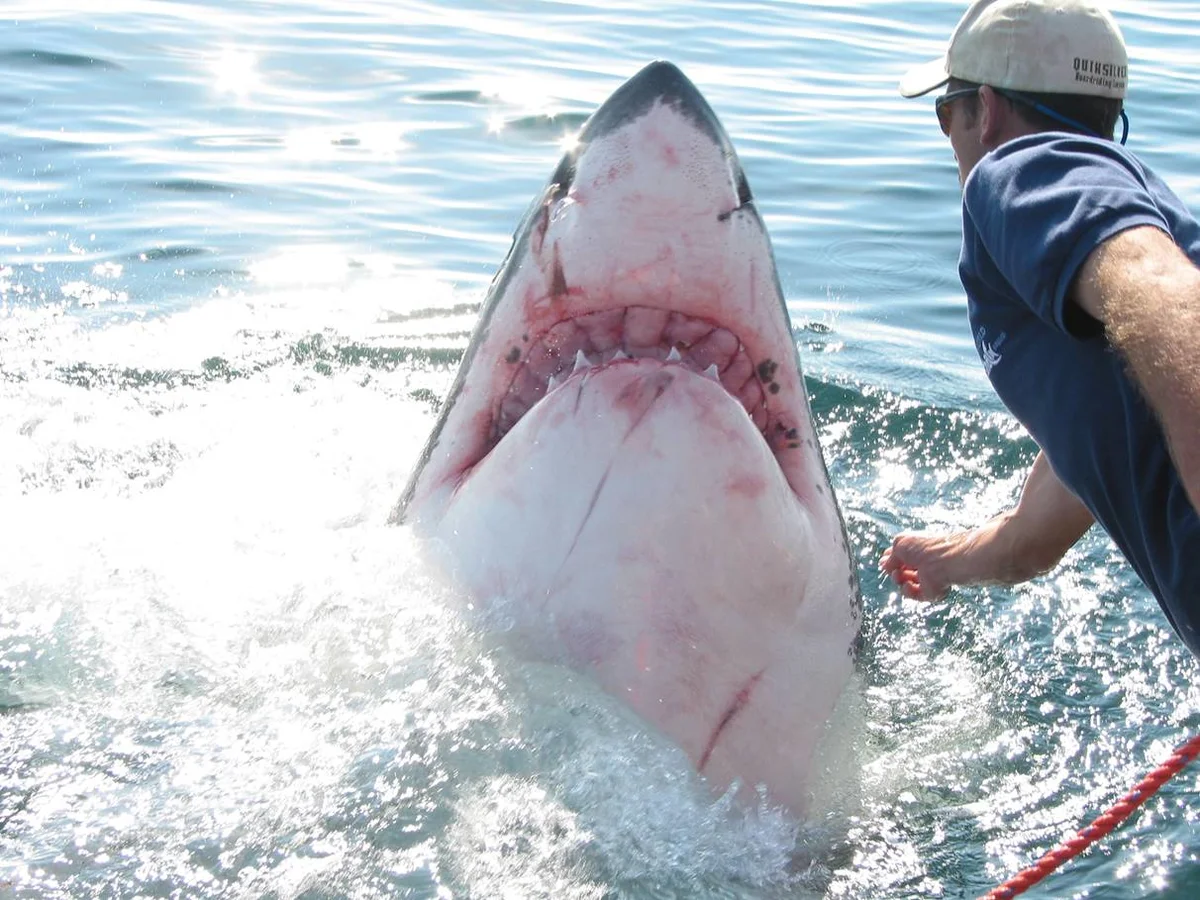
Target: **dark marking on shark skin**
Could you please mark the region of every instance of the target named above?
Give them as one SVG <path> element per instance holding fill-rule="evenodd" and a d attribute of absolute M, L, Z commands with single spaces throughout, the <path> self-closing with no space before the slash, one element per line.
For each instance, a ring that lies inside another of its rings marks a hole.
<path fill-rule="evenodd" d="M 757 366 L 756 372 L 759 379 L 764 384 L 772 381 L 778 369 L 778 365 L 774 360 L 766 359 Z"/>
<path fill-rule="evenodd" d="M 543 250 L 544 238 L 549 225 L 550 208 L 548 203 L 543 203 L 536 213 L 536 219 L 533 223 L 529 234 L 534 256 L 540 256 Z"/>
<path fill-rule="evenodd" d="M 794 427 L 789 428 L 782 422 L 776 422 L 774 428 L 774 434 L 772 440 L 772 444 L 781 445 L 789 449 L 799 449 L 801 446 L 798 429 Z"/>
<path fill-rule="evenodd" d="M 585 528 L 597 504 L 601 494 L 611 473 L 611 465 L 606 469 L 599 480 L 591 498 L 586 512 L 583 516 L 569 549 L 563 558 L 563 568 L 575 551 Z"/>
<path fill-rule="evenodd" d="M 738 692 L 722 717 L 713 733 L 710 737 L 698 763 L 698 771 L 703 772 L 710 758 L 719 737 L 736 716 L 748 703 L 753 690 L 761 679 L 765 672 L 765 668 L 752 676 L 745 686 Z"/>
<path fill-rule="evenodd" d="M 653 396 L 637 414 L 623 441 L 628 440 L 629 435 L 636 429 L 654 404 L 674 382 L 676 376 L 668 371 L 660 371 L 630 384 L 616 398 L 615 408 L 636 408 L 643 399 L 647 385 L 653 390 Z"/>
<path fill-rule="evenodd" d="M 521 351 L 517 346 L 513 346 L 505 358 L 507 363 L 511 364 L 515 364 L 521 359 Z"/>
<path fill-rule="evenodd" d="M 737 191 L 739 203 L 739 208 L 745 207 L 753 203 L 753 198 L 752 193 L 743 169 L 739 165 L 734 167 L 737 172 Z"/>
<path fill-rule="evenodd" d="M 585 371 L 581 377 L 577 388 L 573 412 L 574 415 L 578 415 L 582 401 L 584 388 L 589 378 L 589 372 Z"/>
<path fill-rule="evenodd" d="M 618 406 L 634 406 L 638 400 L 645 397 L 645 381 L 649 381 L 654 395 L 635 416 L 621 441 L 622 445 L 626 443 L 658 400 L 674 382 L 676 376 L 667 372 L 659 372 L 649 378 L 630 384 L 618 397 Z M 615 455 L 598 481 L 597 485 L 570 546 L 562 561 L 564 567 L 573 554 L 598 501 L 616 461 Z M 576 396 L 574 412 L 578 413 L 589 374 L 585 372 L 580 380 Z"/>
<path fill-rule="evenodd" d="M 719 213 L 717 217 L 718 221 L 725 222 L 731 219 L 733 215 L 742 211 L 752 202 L 747 194 L 746 198 L 742 199 L 740 188 L 745 182 L 745 178 L 739 180 L 739 199 L 743 201 L 737 206 L 724 212 Z"/>
<path fill-rule="evenodd" d="M 553 298 L 560 300 L 565 300 L 569 293 L 569 290 L 562 267 L 561 260 L 557 246 L 556 245 L 555 249 L 551 289 L 551 294 Z"/>

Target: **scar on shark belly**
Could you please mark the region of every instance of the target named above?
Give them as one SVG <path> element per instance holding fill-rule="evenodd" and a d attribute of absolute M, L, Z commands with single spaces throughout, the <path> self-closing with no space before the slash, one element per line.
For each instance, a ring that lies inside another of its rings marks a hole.
<path fill-rule="evenodd" d="M 698 762 L 698 770 L 703 772 L 719 738 L 723 732 L 737 715 L 748 705 L 751 694 L 765 673 L 765 669 L 752 676 L 743 688 L 738 691 L 729 707 L 722 717 L 710 738 Z"/>

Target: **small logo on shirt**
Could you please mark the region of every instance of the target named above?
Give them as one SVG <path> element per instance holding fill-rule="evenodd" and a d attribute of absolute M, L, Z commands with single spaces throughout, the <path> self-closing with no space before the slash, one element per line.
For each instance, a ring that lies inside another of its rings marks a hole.
<path fill-rule="evenodd" d="M 989 375 L 995 366 L 1001 362 L 1002 356 L 999 351 L 1007 339 L 1007 335 L 1004 331 L 992 342 L 988 342 L 986 329 L 981 327 L 977 332 L 976 336 L 977 348 L 984 367 L 985 373 Z"/>

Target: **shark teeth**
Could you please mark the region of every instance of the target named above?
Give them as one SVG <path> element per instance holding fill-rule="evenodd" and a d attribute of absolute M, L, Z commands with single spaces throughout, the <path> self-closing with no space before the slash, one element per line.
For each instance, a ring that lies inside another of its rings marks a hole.
<path fill-rule="evenodd" d="M 618 347 L 606 361 L 605 356 L 606 351 L 594 351 L 591 356 L 581 348 L 576 349 L 572 368 L 561 368 L 547 379 L 543 395 L 552 391 L 563 384 L 567 379 L 583 371 L 617 362 L 653 357 L 631 355 L 622 347 Z M 665 358 L 665 363 L 680 364 L 700 374 L 718 384 L 722 384 L 720 370 L 718 363 L 713 363 L 701 372 L 697 363 L 689 357 L 684 356 L 678 346 L 671 346 Z"/>
<path fill-rule="evenodd" d="M 507 344 L 503 360 L 509 364 L 521 361 L 505 396 L 499 401 L 492 425 L 493 437 L 498 440 L 514 426 L 535 404 L 573 379 L 590 377 L 589 371 L 615 363 L 636 363 L 650 371 L 654 362 L 680 368 L 695 375 L 709 379 L 739 401 L 762 431 L 773 419 L 749 352 L 733 331 L 683 316 L 663 324 L 661 315 L 631 309 L 600 311 L 560 322 L 531 342 L 515 361 Z M 635 335 L 625 333 L 625 318 L 632 317 L 641 327 Z"/>

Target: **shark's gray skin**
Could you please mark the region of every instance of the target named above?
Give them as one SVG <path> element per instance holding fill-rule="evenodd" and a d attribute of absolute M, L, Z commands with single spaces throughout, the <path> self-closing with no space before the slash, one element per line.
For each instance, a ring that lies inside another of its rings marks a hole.
<path fill-rule="evenodd" d="M 718 792 L 738 780 L 745 798 L 764 785 L 768 801 L 803 815 L 810 801 L 815 749 L 852 671 L 861 610 L 854 564 L 814 428 L 800 363 L 767 234 L 728 136 L 705 100 L 675 65 L 655 61 L 623 85 L 592 115 L 523 220 L 487 298 L 449 397 L 394 515 L 430 541 L 477 607 L 500 608 L 521 647 L 591 674 L 602 686 L 680 744 Z"/>

